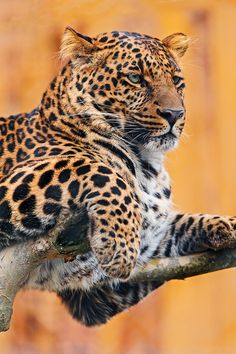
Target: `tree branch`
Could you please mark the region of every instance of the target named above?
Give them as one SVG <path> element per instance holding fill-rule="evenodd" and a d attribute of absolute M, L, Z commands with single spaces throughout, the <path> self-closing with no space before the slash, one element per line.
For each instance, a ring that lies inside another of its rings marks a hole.
<path fill-rule="evenodd" d="M 88 251 L 89 247 L 88 243 L 81 240 L 79 244 L 67 246 L 58 243 L 58 239 L 52 238 L 48 239 L 48 235 L 47 238 L 42 238 L 38 240 L 20 244 L 7 248 L 0 252 L 0 332 L 5 331 L 9 329 L 13 303 L 16 295 L 26 280 L 30 272 L 45 260 L 60 258 L 69 259 L 77 254 L 82 254 Z M 165 258 L 152 260 L 130 279 L 134 283 L 151 280 L 159 280 L 163 282 L 173 279 L 182 279 L 219 270 L 236 266 L 236 249 L 228 249 L 223 251 L 213 252 L 207 252 L 188 256 L 172 258 Z"/>
<path fill-rule="evenodd" d="M 194 276 L 208 273 L 228 268 L 236 267 L 236 249 L 228 249 L 215 252 L 216 251 L 210 251 L 202 253 L 186 256 L 171 258 L 165 258 L 153 259 L 138 272 L 131 280 L 135 283 L 145 281 L 160 280 L 160 282 L 164 281 L 163 282 L 175 279 L 183 279 Z"/>
<path fill-rule="evenodd" d="M 73 256 L 75 253 L 74 247 L 63 248 L 61 246 L 56 244 L 53 239 L 46 239 L 42 238 L 36 241 L 30 241 L 26 243 L 21 243 L 11 247 L 7 248 L 0 252 L 0 332 L 8 330 L 12 313 L 13 302 L 17 292 L 19 291 L 29 275 L 30 272 L 44 261 L 57 258 L 64 258 Z M 80 254 L 80 247 L 77 247 L 76 254 Z M 84 252 L 84 248 L 82 248 L 83 252 Z"/>

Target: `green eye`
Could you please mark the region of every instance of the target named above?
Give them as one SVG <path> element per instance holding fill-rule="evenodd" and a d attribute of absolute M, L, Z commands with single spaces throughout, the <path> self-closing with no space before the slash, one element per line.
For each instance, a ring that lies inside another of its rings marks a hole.
<path fill-rule="evenodd" d="M 172 79 L 175 85 L 179 84 L 182 79 L 182 77 L 177 76 L 173 76 Z"/>
<path fill-rule="evenodd" d="M 134 84 L 138 84 L 141 83 L 141 79 L 142 79 L 140 75 L 136 74 L 129 74 L 128 77 L 129 81 Z"/>

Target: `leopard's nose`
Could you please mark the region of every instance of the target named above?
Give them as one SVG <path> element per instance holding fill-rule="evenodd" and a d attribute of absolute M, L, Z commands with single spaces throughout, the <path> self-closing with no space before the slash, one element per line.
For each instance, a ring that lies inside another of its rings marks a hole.
<path fill-rule="evenodd" d="M 184 115 L 184 109 L 177 110 L 171 109 L 166 109 L 162 111 L 160 110 L 159 109 L 157 113 L 163 118 L 167 120 L 171 128 L 173 127 L 177 120 L 183 117 Z"/>

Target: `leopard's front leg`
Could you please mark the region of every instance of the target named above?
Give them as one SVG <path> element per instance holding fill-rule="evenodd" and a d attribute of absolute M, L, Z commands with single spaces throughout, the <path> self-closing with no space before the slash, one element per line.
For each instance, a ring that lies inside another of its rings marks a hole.
<path fill-rule="evenodd" d="M 83 228 L 87 229 L 87 236 L 92 250 L 97 258 L 100 268 L 110 277 L 126 279 L 130 274 L 135 265 L 139 253 L 141 218 L 138 199 L 135 194 L 134 188 L 118 173 L 102 163 L 78 158 L 62 159 L 54 159 L 36 162 L 26 168 L 21 168 L 14 172 L 0 185 L 0 250 L 18 243 L 52 234 L 56 237 L 60 238 L 60 242 L 68 244 L 67 238 L 75 244 L 80 241 L 81 234 L 86 234 Z M 84 215 L 81 223 L 81 215 Z"/>
<path fill-rule="evenodd" d="M 167 256 L 167 257 L 171 256 L 186 255 L 209 250 L 217 250 L 236 247 L 236 217 L 232 217 L 204 214 L 188 214 L 174 213 L 170 216 L 167 229 L 160 244 L 155 252 L 154 256 L 160 257 Z"/>
<path fill-rule="evenodd" d="M 90 199 L 90 193 L 85 199 L 89 211 L 90 221 L 90 228 L 89 237 L 92 249 L 96 256 L 102 269 L 110 276 L 116 278 L 128 278 L 136 263 L 138 257 L 140 245 L 140 239 L 141 217 L 138 203 L 134 192 L 126 182 L 120 177 L 114 176 L 110 176 L 110 181 L 103 190 L 103 188 L 95 195 Z"/>

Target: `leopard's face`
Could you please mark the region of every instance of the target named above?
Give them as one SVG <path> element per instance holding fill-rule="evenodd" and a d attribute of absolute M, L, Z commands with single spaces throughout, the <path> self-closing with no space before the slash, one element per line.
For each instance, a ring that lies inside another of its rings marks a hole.
<path fill-rule="evenodd" d="M 81 113 L 81 108 L 85 118 L 95 122 L 104 121 L 112 127 L 126 141 L 141 145 L 147 149 L 164 151 L 175 147 L 183 130 L 185 118 L 184 97 L 184 79 L 177 61 L 178 57 L 182 56 L 187 48 L 187 40 L 184 34 L 176 34 L 168 37 L 162 41 L 148 36 L 135 33 L 121 32 L 114 32 L 102 34 L 93 39 L 79 35 L 70 29 L 64 40 L 64 51 L 68 50 L 68 41 L 77 41 L 77 47 L 73 48 L 73 58 L 71 64 L 73 68 L 73 79 L 69 91 L 71 101 L 76 110 Z"/>

